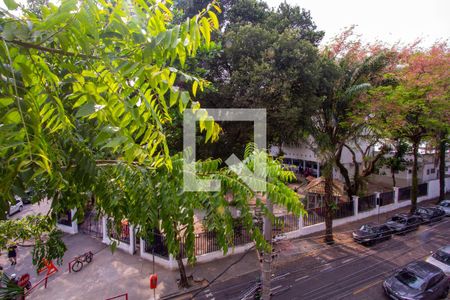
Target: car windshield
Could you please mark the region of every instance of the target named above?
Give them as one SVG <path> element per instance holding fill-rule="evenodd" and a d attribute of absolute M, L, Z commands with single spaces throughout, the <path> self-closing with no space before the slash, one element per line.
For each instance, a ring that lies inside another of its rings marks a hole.
<path fill-rule="evenodd" d="M 403 223 L 401 224 L 405 223 L 405 219 L 401 217 L 397 216 L 395 216 L 391 218 L 391 220 L 398 223 Z"/>
<path fill-rule="evenodd" d="M 433 254 L 432 257 L 441 262 L 445 264 L 450 266 L 450 254 L 443 252 L 445 251 L 439 250 Z"/>
<path fill-rule="evenodd" d="M 409 271 L 405 270 L 404 270 L 400 272 L 395 276 L 397 280 L 398 280 L 407 286 L 413 289 L 420 290 L 421 290 L 425 283 L 423 279 L 419 277 L 415 274 Z"/>
<path fill-rule="evenodd" d="M 445 207 L 450 207 L 450 202 L 443 202 L 445 203 L 441 203 L 440 206 Z"/>
<path fill-rule="evenodd" d="M 375 230 L 369 225 L 362 225 L 360 229 L 362 231 L 363 231 L 371 233 Z"/>

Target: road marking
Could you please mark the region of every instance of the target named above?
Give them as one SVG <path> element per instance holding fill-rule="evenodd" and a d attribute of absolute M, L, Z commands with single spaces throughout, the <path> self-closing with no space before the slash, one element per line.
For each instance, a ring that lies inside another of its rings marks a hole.
<path fill-rule="evenodd" d="M 277 276 L 272 278 L 272 280 L 277 280 L 282 278 L 290 274 L 290 272 L 287 272 L 287 273 L 280 275 Z"/>
<path fill-rule="evenodd" d="M 295 282 L 297 282 L 301 280 L 305 279 L 309 277 L 309 275 L 305 275 L 305 276 L 295 279 Z"/>
<path fill-rule="evenodd" d="M 332 269 L 332 266 L 328 266 L 327 268 L 321 270 L 320 272 L 324 272 L 328 270 Z"/>
<path fill-rule="evenodd" d="M 354 260 L 356 258 L 350 258 L 345 260 L 341 263 L 344 264 Z"/>
<path fill-rule="evenodd" d="M 270 291 L 273 291 L 277 289 L 282 287 L 282 285 L 278 285 L 280 286 L 277 286 L 273 288 L 270 289 Z"/>
<path fill-rule="evenodd" d="M 379 279 L 381 280 L 378 280 L 359 289 L 353 292 L 353 295 L 359 294 L 360 293 L 377 284 L 378 284 L 383 281 L 383 279 Z"/>
<path fill-rule="evenodd" d="M 206 298 L 213 297 L 213 294 L 211 293 L 209 293 L 205 295 Z M 212 300 L 215 298 L 210 299 Z"/>

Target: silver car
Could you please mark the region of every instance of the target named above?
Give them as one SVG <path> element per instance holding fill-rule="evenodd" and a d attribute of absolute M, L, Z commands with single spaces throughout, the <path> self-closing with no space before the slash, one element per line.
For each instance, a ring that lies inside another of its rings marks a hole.
<path fill-rule="evenodd" d="M 427 262 L 436 266 L 443 270 L 445 274 L 449 277 L 450 277 L 450 245 L 445 246 L 439 249 L 425 260 Z"/>
<path fill-rule="evenodd" d="M 23 203 L 20 197 L 16 196 L 15 197 L 15 204 L 12 204 L 10 207 L 9 211 L 9 215 L 13 215 L 14 213 L 22 211 L 23 207 Z"/>
<path fill-rule="evenodd" d="M 439 208 L 440 208 L 445 211 L 445 215 L 448 216 L 450 216 L 450 200 L 444 200 L 439 203 Z"/>

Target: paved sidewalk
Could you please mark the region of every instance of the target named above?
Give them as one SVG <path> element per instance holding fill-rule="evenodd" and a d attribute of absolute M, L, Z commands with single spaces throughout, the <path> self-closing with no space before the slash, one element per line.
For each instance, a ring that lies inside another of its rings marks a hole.
<path fill-rule="evenodd" d="M 68 235 L 64 237 L 68 250 L 64 257 L 64 266 L 58 266 L 59 272 L 50 278 L 47 290 L 42 287 L 32 293 L 30 299 L 43 299 L 47 300 L 60 299 L 106 299 L 127 292 L 130 300 L 141 299 L 153 299 L 153 293 L 149 288 L 149 277 L 152 272 L 152 263 L 141 258 L 137 255 L 132 256 L 120 250 L 111 253 L 110 249 L 99 240 L 83 234 Z M 229 256 L 213 262 L 198 264 L 194 267 L 188 266 L 187 271 L 188 275 L 193 275 L 194 279 L 199 281 L 198 286 L 211 281 L 222 273 L 217 282 L 224 281 L 246 273 L 251 273 L 259 270 L 259 263 L 256 251 L 252 250 L 245 255 L 241 254 Z M 275 248 L 277 255 L 274 261 L 274 272 L 283 265 L 306 259 L 321 250 L 332 246 L 328 246 L 323 243 L 322 232 L 291 240 L 283 240 L 277 243 Z M 0 257 L 0 264 L 6 266 L 5 270 L 8 274 L 15 273 L 20 275 L 26 272 L 30 273 L 33 284 L 45 276 L 43 275 L 37 276 L 31 264 L 31 249 L 20 247 L 18 254 L 18 262 L 16 266 L 10 267 L 5 254 Z M 177 285 L 178 271 L 170 271 L 156 264 L 156 271 L 158 278 L 157 298 L 181 292 Z M 346 243 L 349 247 L 358 246 L 351 241 L 351 231 L 367 222 L 377 222 L 378 216 L 368 218 L 343 225 L 334 228 L 336 243 Z M 76 256 L 90 250 L 95 253 L 93 262 L 77 273 L 68 273 L 68 262 Z M 398 212 L 407 212 L 410 207 L 405 207 L 379 216 L 380 222 L 384 222 L 388 216 Z M 223 271 L 238 260 L 241 260 L 224 273 Z M 432 200 L 420 204 L 434 203 Z"/>

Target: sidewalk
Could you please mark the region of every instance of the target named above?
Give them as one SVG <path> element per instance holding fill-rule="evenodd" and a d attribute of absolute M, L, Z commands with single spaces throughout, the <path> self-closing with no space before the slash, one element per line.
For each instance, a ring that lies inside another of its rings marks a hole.
<path fill-rule="evenodd" d="M 43 299 L 47 300 L 60 299 L 106 299 L 128 292 L 129 300 L 140 299 L 153 299 L 153 293 L 149 288 L 149 277 L 152 273 L 152 262 L 142 259 L 137 254 L 133 256 L 119 250 L 112 253 L 110 249 L 99 240 L 83 234 L 68 235 L 64 237 L 68 250 L 65 255 L 63 266 L 57 266 L 60 270 L 50 278 L 47 289 L 41 287 L 32 293 L 30 299 Z M 211 281 L 228 267 L 240 259 L 239 263 L 235 264 L 218 278 L 216 282 L 225 281 L 241 275 L 259 270 L 259 262 L 256 251 L 252 250 L 245 255 L 240 254 L 229 256 L 213 262 L 198 264 L 193 267 L 187 265 L 187 274 L 192 276 L 198 283 L 199 287 Z M 315 252 L 333 246 L 328 246 L 323 243 L 323 232 L 317 233 L 291 240 L 283 240 L 276 243 L 275 250 L 277 255 L 274 261 L 274 270 L 281 266 L 315 254 Z M 18 254 L 18 262 L 16 266 L 10 267 L 5 254 L 0 257 L 0 263 L 8 274 L 15 273 L 19 275 L 28 272 L 32 277 L 33 284 L 44 277 L 44 275 L 37 276 L 31 262 L 31 249 L 20 247 Z M 177 285 L 178 271 L 170 271 L 156 264 L 155 271 L 158 276 L 157 298 L 181 292 Z M 368 222 L 377 222 L 378 216 L 373 216 L 368 218 L 343 225 L 334 228 L 334 236 L 337 243 L 346 243 L 349 247 L 359 246 L 351 242 L 351 231 Z M 79 273 L 68 273 L 68 263 L 73 257 L 90 250 L 95 253 L 93 262 L 85 266 Z M 408 212 L 409 206 L 379 216 L 380 222 L 384 222 L 389 216 L 399 212 Z M 435 203 L 433 199 L 420 204 Z"/>

